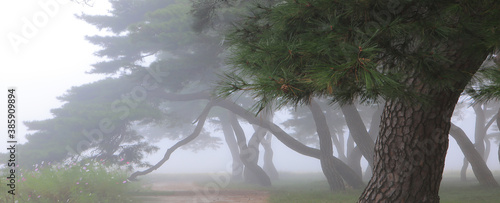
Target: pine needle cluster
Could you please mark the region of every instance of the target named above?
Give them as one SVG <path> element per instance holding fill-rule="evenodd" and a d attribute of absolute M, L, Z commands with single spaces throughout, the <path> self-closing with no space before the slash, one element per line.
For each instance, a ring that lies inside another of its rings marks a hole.
<path fill-rule="evenodd" d="M 306 103 L 313 97 L 326 97 L 337 103 L 349 103 L 355 100 L 366 102 L 375 102 L 380 99 L 425 99 L 425 95 L 419 95 L 408 88 L 408 81 L 415 75 L 421 75 L 425 83 L 432 84 L 435 88 L 452 89 L 455 80 L 468 80 L 475 72 L 453 68 L 452 64 L 468 62 L 454 58 L 456 51 L 481 58 L 500 44 L 500 2 L 491 0 L 471 1 L 403 1 L 381 0 L 287 0 L 270 5 L 256 4 L 249 8 L 248 13 L 241 22 L 235 24 L 228 36 L 230 44 L 229 51 L 231 55 L 228 61 L 232 69 L 224 74 L 218 90 L 218 95 L 227 96 L 239 91 L 249 91 L 259 103 L 255 106 L 257 111 L 276 102 L 280 106 L 289 104 L 298 105 Z M 470 47 L 470 50 L 462 50 L 457 47 Z"/>

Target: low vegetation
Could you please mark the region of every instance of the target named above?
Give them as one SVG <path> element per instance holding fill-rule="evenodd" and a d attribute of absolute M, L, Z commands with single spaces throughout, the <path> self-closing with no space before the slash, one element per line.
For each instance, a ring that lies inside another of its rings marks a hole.
<path fill-rule="evenodd" d="M 16 167 L 16 183 L 14 192 L 16 196 L 6 193 L 10 189 L 7 185 L 5 177 L 1 179 L 0 189 L 3 193 L 0 196 L 0 202 L 11 202 L 13 197 L 20 202 L 52 203 L 57 202 L 75 203 L 92 202 L 112 203 L 115 202 L 136 202 L 131 199 L 132 191 L 139 186 L 135 183 L 131 183 L 127 181 L 127 174 L 123 169 L 114 167 L 107 166 L 105 162 L 82 162 L 63 165 L 53 165 L 50 163 L 35 164 L 34 169 L 29 170 L 21 167 Z M 1 177 L 5 176 L 5 170 Z"/>
<path fill-rule="evenodd" d="M 332 193 L 328 190 L 328 186 L 326 181 L 315 178 L 306 178 L 311 176 L 314 177 L 314 174 L 307 174 L 303 176 L 299 175 L 293 179 L 281 180 L 275 184 L 277 186 L 271 192 L 269 203 L 279 203 L 283 202 L 296 203 L 339 203 L 356 202 L 363 191 L 361 190 L 348 189 L 343 192 Z M 464 182 L 460 181 L 458 173 L 453 172 L 449 173 L 445 173 L 443 181 L 441 185 L 440 193 L 441 203 L 468 203 L 472 202 L 477 203 L 496 203 L 500 198 L 500 191 L 496 188 L 490 189 L 479 186 L 477 180 L 472 180 Z M 500 179 L 500 172 L 496 172 L 496 180 Z"/>
<path fill-rule="evenodd" d="M 214 180 L 207 174 L 183 174 L 179 175 L 165 174 L 152 174 L 144 177 L 143 181 L 130 183 L 126 179 L 128 174 L 120 168 L 106 166 L 104 162 L 85 162 L 62 165 L 51 165 L 50 163 L 35 165 L 35 169 L 29 170 L 20 168 L 16 182 L 15 198 L 20 202 L 32 202 L 43 203 L 66 202 L 74 203 L 91 202 L 141 202 L 149 197 L 174 195 L 174 191 L 155 191 L 141 186 L 166 182 L 195 182 L 202 187 Z M 347 189 L 346 191 L 333 193 L 328 190 L 328 184 L 321 173 L 280 173 L 280 180 L 276 181 L 272 188 L 267 188 L 249 185 L 240 182 L 232 183 L 221 189 L 252 190 L 269 190 L 269 203 L 279 203 L 283 202 L 296 203 L 335 203 L 356 202 L 363 190 Z M 486 203 L 498 202 L 500 195 L 499 189 L 490 189 L 479 186 L 476 180 L 471 180 L 464 182 L 460 181 L 458 173 L 445 173 L 440 191 L 441 203 L 467 203 L 471 202 Z M 6 193 L 0 194 L 0 202 L 10 202 L 13 196 Z M 0 191 L 8 191 L 5 178 L 1 178 Z M 500 172 L 496 172 L 496 177 L 500 180 Z"/>

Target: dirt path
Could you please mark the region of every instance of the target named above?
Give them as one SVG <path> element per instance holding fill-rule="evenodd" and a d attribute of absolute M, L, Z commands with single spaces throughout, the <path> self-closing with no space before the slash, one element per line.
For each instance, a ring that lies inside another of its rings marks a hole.
<path fill-rule="evenodd" d="M 176 203 L 252 203 L 266 203 L 269 195 L 267 191 L 232 189 L 222 189 L 213 185 L 208 184 L 204 186 L 199 186 L 191 182 L 179 182 L 157 183 L 151 184 L 151 189 L 155 191 L 170 192 L 173 194 L 157 196 L 149 196 L 139 197 L 146 203 L 157 203 L 161 202 Z"/>

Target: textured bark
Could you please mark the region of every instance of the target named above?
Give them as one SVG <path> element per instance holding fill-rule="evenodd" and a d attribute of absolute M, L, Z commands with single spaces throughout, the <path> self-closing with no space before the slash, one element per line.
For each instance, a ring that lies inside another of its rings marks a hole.
<path fill-rule="evenodd" d="M 450 106 L 454 106 L 459 95 L 446 95 L 441 104 L 430 108 L 424 108 L 420 105 L 413 105 L 407 102 L 393 101 L 387 101 L 385 109 L 382 118 L 381 131 L 376 143 L 375 164 L 372 177 L 361 197 L 359 202 L 439 202 L 438 192 L 444 166 L 445 157 L 448 146 L 448 141 L 447 136 L 449 128 L 449 119 L 453 110 Z"/>
<path fill-rule="evenodd" d="M 137 180 L 137 177 L 140 176 L 148 174 L 156 170 L 160 167 L 168 160 L 170 156 L 175 150 L 184 145 L 190 142 L 199 136 L 200 133 L 203 128 L 204 124 L 209 113 L 214 104 L 214 102 L 210 101 L 203 110 L 199 117 L 198 118 L 198 123 L 194 130 L 192 134 L 182 140 L 178 142 L 166 151 L 163 158 L 156 164 L 153 166 L 143 171 L 137 171 L 131 174 L 128 179 L 131 180 Z"/>
<path fill-rule="evenodd" d="M 345 186 L 343 181 L 339 173 L 335 168 L 334 164 L 331 160 L 333 159 L 333 150 L 332 141 L 326 118 L 323 112 L 318 104 L 312 99 L 308 107 L 312 113 L 319 139 L 320 149 L 320 161 L 323 172 L 332 191 L 345 190 Z"/>
<path fill-rule="evenodd" d="M 426 108 L 420 103 L 400 100 L 393 100 L 387 101 L 382 117 L 381 130 L 376 144 L 375 163 L 372 178 L 360 198 L 359 202 L 439 202 L 438 194 L 448 145 L 448 135 L 452 113 L 460 95 L 460 91 L 442 90 L 436 90 L 419 80 L 417 76 L 413 76 L 409 83 L 414 89 L 430 97 L 432 104 Z M 468 82 L 457 83 L 457 89 L 462 89 Z"/>
<path fill-rule="evenodd" d="M 358 147 L 361 153 L 365 158 L 368 162 L 370 166 L 374 166 L 373 165 L 374 141 L 373 140 L 368 133 L 359 113 L 355 106 L 356 105 L 351 104 L 341 105 L 341 109 L 343 113 L 348 127 L 350 132 L 350 134 Z"/>
<path fill-rule="evenodd" d="M 375 145 L 375 151 L 373 175 L 366 188 L 360 197 L 359 202 L 412 202 L 435 203 L 439 202 L 439 192 L 448 144 L 448 137 L 452 114 L 461 93 L 488 55 L 488 50 L 476 50 L 472 52 L 466 52 L 465 49 L 475 46 L 470 40 L 461 40 L 456 39 L 452 41 L 441 40 L 433 41 L 427 41 L 409 48 L 421 51 L 428 51 L 437 50 L 445 56 L 450 62 L 449 64 L 442 64 L 434 69 L 455 73 L 454 77 L 443 78 L 439 83 L 433 84 L 429 80 L 438 80 L 428 72 L 419 72 L 423 69 L 418 68 L 416 64 L 408 65 L 405 73 L 406 80 L 402 81 L 410 91 L 417 93 L 425 97 L 426 102 L 418 100 L 392 99 L 386 102 L 382 116 L 379 136 Z M 445 82 L 450 86 L 437 89 L 434 85 L 440 85 Z M 403 66 L 412 62 L 406 61 L 398 65 Z M 419 36 L 413 41 L 418 42 Z M 435 49 L 438 46 L 441 50 Z"/>
<path fill-rule="evenodd" d="M 429 102 L 427 106 L 417 101 L 393 100 L 387 101 L 383 111 L 380 133 L 376 143 L 373 176 L 361 196 L 358 202 L 439 202 L 439 190 L 448 144 L 448 136 L 451 117 L 462 90 L 469 80 L 454 81 L 454 89 L 436 89 L 427 83 L 423 82 L 422 75 L 415 72 L 408 75 L 406 83 L 413 90 L 427 96 Z M 473 67 L 479 67 L 481 60 L 460 61 L 454 69 L 458 70 Z"/>
<path fill-rule="evenodd" d="M 243 130 L 239 123 L 239 122 L 235 115 L 231 113 L 231 124 L 235 133 L 238 145 L 240 149 L 240 158 L 244 165 L 246 169 L 251 171 L 255 176 L 255 180 L 249 181 L 252 183 L 256 183 L 262 186 L 266 186 L 267 187 L 272 185 L 269 177 L 261 167 L 251 160 L 256 158 L 256 155 L 258 159 L 258 154 L 254 151 L 248 148 L 245 135 Z"/>
<path fill-rule="evenodd" d="M 467 159 L 470 163 L 472 167 L 474 173 L 477 179 L 482 186 L 491 187 L 497 187 L 499 186 L 490 170 L 481 156 L 467 136 L 465 132 L 460 128 L 452 123 L 450 130 L 450 134 L 457 142 L 462 151 Z"/>
<path fill-rule="evenodd" d="M 221 122 L 221 125 L 225 140 L 227 144 L 231 154 L 233 162 L 232 163 L 232 174 L 231 181 L 238 181 L 243 180 L 243 164 L 239 156 L 240 152 L 236 140 L 233 129 L 232 128 L 228 116 L 220 116 L 219 118 Z"/>

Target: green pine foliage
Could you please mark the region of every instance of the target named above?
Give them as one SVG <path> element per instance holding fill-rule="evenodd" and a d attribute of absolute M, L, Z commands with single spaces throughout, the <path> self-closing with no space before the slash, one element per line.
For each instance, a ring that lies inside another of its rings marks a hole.
<path fill-rule="evenodd" d="M 344 0 L 286 0 L 267 6 L 259 4 L 249 8 L 250 15 L 245 16 L 241 22 L 235 24 L 229 35 L 231 56 L 228 61 L 232 66 L 232 70 L 224 74 L 218 91 L 218 95 L 227 96 L 239 90 L 249 90 L 259 102 L 256 107 L 258 111 L 270 104 L 276 103 L 280 106 L 291 104 L 296 105 L 306 103 L 313 97 L 326 97 L 340 103 L 349 103 L 358 98 L 363 102 L 374 102 L 381 98 L 386 99 L 419 99 L 425 102 L 425 95 L 419 95 L 407 88 L 406 84 L 413 74 L 422 75 L 425 83 L 431 83 L 435 88 L 453 89 L 453 81 L 466 80 L 475 73 L 454 69 L 451 65 L 457 62 L 452 51 L 460 51 L 480 58 L 491 51 L 500 44 L 500 2 L 491 0 L 475 1 L 405 1 L 371 0 L 358 1 Z M 453 50 L 454 45 L 465 45 L 471 49 L 463 50 Z"/>
<path fill-rule="evenodd" d="M 145 137 L 132 128 L 134 123 L 143 122 L 150 122 L 161 119 L 161 115 L 156 108 L 148 103 L 129 100 L 133 103 L 127 104 L 122 100 L 121 95 L 125 95 L 133 89 L 135 84 L 125 78 L 120 79 L 108 79 L 76 87 L 74 87 L 58 100 L 65 102 L 62 107 L 50 110 L 54 117 L 46 120 L 24 122 L 31 132 L 26 137 L 29 142 L 18 146 L 21 165 L 30 166 L 42 161 L 49 162 L 58 162 L 70 158 L 83 157 L 99 159 L 104 158 L 110 163 L 123 164 L 119 160 L 123 159 L 131 163 L 128 167 L 136 166 L 143 167 L 150 165 L 142 159 L 147 155 L 155 151 L 159 148 L 147 143 Z M 91 150 L 91 154 L 82 155 Z M 100 136 L 96 134 L 96 130 L 100 132 Z M 104 126 L 102 122 L 108 123 Z M 111 106 L 118 106 L 116 109 Z"/>

